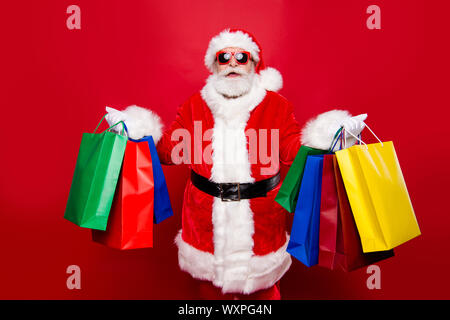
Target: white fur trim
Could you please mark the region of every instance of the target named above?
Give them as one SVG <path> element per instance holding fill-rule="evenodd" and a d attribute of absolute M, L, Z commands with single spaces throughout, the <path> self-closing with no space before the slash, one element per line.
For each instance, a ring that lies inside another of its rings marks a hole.
<path fill-rule="evenodd" d="M 260 71 L 259 73 L 259 77 L 260 85 L 267 90 L 273 91 L 277 91 L 281 89 L 283 85 L 283 81 L 281 73 L 277 70 L 273 68 L 269 67 L 265 69 Z"/>
<path fill-rule="evenodd" d="M 160 139 L 162 135 L 163 124 L 159 116 L 155 113 L 147 109 L 133 105 L 126 108 L 123 112 L 126 116 L 125 122 L 128 128 L 129 136 L 133 139 L 140 139 L 145 136 L 152 136 L 156 145 Z"/>
<path fill-rule="evenodd" d="M 213 163 L 210 180 L 217 182 L 238 182 L 245 183 L 255 181 L 251 174 L 251 167 L 248 156 L 247 139 L 245 133 L 246 124 L 250 116 L 250 110 L 257 106 L 265 95 L 265 90 L 253 84 L 249 93 L 241 97 L 233 99 L 227 99 L 212 89 L 218 96 L 213 95 L 206 85 L 205 97 L 208 99 L 207 103 L 210 107 L 214 118 L 214 124 L 212 138 L 212 157 Z M 224 202 L 218 198 L 214 198 L 212 209 L 213 237 L 214 247 L 214 284 L 222 288 L 223 292 L 240 292 L 245 290 L 243 282 L 249 275 L 249 262 L 253 255 L 253 243 L 254 226 L 253 213 L 250 207 L 249 200 L 242 200 L 238 202 Z M 220 99 L 215 101 L 214 97 Z"/>
<path fill-rule="evenodd" d="M 214 277 L 214 272 L 213 268 L 214 262 L 214 256 L 210 253 L 204 252 L 197 249 L 185 242 L 182 238 L 182 231 L 181 229 L 175 238 L 175 243 L 178 248 L 178 260 L 180 268 L 184 271 L 190 273 L 193 277 L 197 279 L 213 281 Z"/>
<path fill-rule="evenodd" d="M 241 31 L 230 32 L 230 30 L 226 29 L 216 36 L 212 38 L 210 42 L 204 58 L 205 64 L 210 71 L 213 72 L 213 65 L 216 58 L 216 53 L 221 50 L 227 47 L 238 47 L 250 52 L 252 58 L 255 62 L 259 62 L 259 52 L 260 50 L 258 46 L 252 39 L 249 35 Z"/>
<path fill-rule="evenodd" d="M 201 92 L 202 96 L 211 110 L 214 120 L 214 125 L 212 137 L 212 155 L 213 165 L 211 171 L 211 179 L 216 182 L 222 183 L 227 182 L 239 182 L 243 183 L 255 181 L 251 174 L 251 168 L 248 156 L 247 139 L 245 133 L 246 124 L 250 116 L 250 111 L 260 103 L 266 95 L 266 91 L 254 83 L 249 92 L 241 97 L 232 99 L 228 99 L 216 91 L 212 85 L 208 82 Z"/>
<path fill-rule="evenodd" d="M 175 242 L 178 247 L 178 255 L 179 265 L 182 270 L 191 274 L 194 278 L 198 279 L 211 281 L 216 287 L 221 287 L 223 293 L 240 293 L 249 294 L 253 292 L 271 287 L 282 277 L 289 268 L 292 262 L 291 257 L 286 251 L 289 240 L 289 236 L 286 233 L 286 241 L 284 245 L 276 251 L 263 256 L 251 256 L 247 261 L 247 265 L 241 265 L 238 258 L 231 256 L 225 265 L 219 261 L 215 255 L 197 249 L 185 242 L 182 238 L 182 231 L 180 230 L 175 239 Z M 223 269 L 223 271 L 218 273 L 218 269 Z"/>
<path fill-rule="evenodd" d="M 315 118 L 309 120 L 302 130 L 301 139 L 301 144 L 307 146 L 314 148 L 325 150 L 329 149 L 334 136 L 344 119 L 351 117 L 350 112 L 343 110 L 333 110 L 320 114 Z M 353 137 L 349 136 L 346 140 L 348 146 L 354 144 L 355 140 Z M 338 143 L 334 149 L 335 150 L 339 147 Z"/>

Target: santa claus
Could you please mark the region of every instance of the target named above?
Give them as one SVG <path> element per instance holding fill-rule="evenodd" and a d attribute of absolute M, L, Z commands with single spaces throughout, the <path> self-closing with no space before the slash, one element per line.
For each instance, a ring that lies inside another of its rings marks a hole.
<path fill-rule="evenodd" d="M 191 175 L 185 189 L 182 213 L 182 228 L 175 239 L 178 249 L 179 267 L 204 285 L 206 282 L 224 295 L 244 296 L 274 299 L 280 298 L 277 283 L 290 267 L 292 257 L 286 252 L 289 236 L 286 231 L 286 211 L 273 200 L 281 186 L 279 171 L 280 162 L 290 166 L 302 144 L 319 149 L 328 149 L 335 133 L 342 126 L 356 136 L 363 130 L 366 114 L 353 117 L 345 110 L 333 110 L 319 115 L 307 123 L 302 130 L 295 118 L 292 104 L 277 92 L 282 86 L 282 77 L 278 71 L 263 64 L 261 47 L 251 34 L 243 30 L 227 29 L 211 39 L 205 57 L 205 65 L 211 72 L 204 87 L 179 107 L 175 121 L 162 133 L 162 123 L 158 115 L 147 109 L 132 105 L 122 111 L 108 108 L 107 121 L 112 124 L 123 120 L 128 127 L 130 137 L 136 139 L 153 135 L 161 162 L 168 165 L 183 162 L 189 165 Z M 252 152 L 259 148 L 269 150 L 277 157 L 270 156 L 270 162 L 258 152 Z M 346 146 L 353 144 L 355 140 L 349 137 Z"/>

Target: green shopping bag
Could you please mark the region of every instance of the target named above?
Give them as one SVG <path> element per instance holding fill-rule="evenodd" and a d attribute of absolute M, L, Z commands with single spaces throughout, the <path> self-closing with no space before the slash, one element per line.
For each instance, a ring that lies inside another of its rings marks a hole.
<path fill-rule="evenodd" d="M 117 123 L 101 133 L 97 134 L 95 133 L 105 117 L 103 117 L 93 133 L 84 133 L 82 138 L 71 187 L 64 215 L 64 218 L 72 222 L 81 227 L 102 230 L 106 230 L 107 222 L 118 179 L 121 168 L 127 141 L 127 136 L 114 133 L 108 130 L 122 122 Z"/>
<path fill-rule="evenodd" d="M 307 157 L 310 155 L 319 155 L 327 153 L 334 148 L 333 144 L 336 140 L 339 134 L 342 129 L 339 129 L 334 136 L 333 141 L 331 145 L 329 150 L 325 150 L 317 149 L 305 146 L 301 146 L 285 178 L 275 199 L 275 201 L 279 204 L 289 212 L 293 213 L 295 210 L 297 202 L 299 192 Z"/>
<path fill-rule="evenodd" d="M 295 211 L 297 200 L 302 179 L 305 165 L 308 155 L 318 155 L 323 154 L 329 152 L 326 150 L 320 150 L 305 146 L 301 146 L 286 176 L 280 188 L 275 200 L 278 203 L 284 208 L 291 213 Z"/>

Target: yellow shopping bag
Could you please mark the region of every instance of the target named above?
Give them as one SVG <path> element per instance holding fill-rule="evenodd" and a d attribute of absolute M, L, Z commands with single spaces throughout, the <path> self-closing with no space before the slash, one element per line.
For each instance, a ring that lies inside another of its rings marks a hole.
<path fill-rule="evenodd" d="M 380 143 L 357 145 L 335 152 L 336 156 L 361 240 L 363 252 L 371 252 L 389 250 L 421 234 L 394 147 L 393 142 L 381 142 L 379 139 Z"/>

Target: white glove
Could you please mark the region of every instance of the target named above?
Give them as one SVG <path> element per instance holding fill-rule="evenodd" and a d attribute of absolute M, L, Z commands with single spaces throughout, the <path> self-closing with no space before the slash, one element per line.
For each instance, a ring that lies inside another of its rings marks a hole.
<path fill-rule="evenodd" d="M 347 118 L 340 123 L 340 126 L 345 128 L 344 129 L 348 132 L 349 132 L 355 136 L 357 136 L 361 133 L 365 126 L 364 120 L 366 119 L 368 115 L 366 114 L 361 114 L 356 116 L 348 118 Z"/>
<path fill-rule="evenodd" d="M 105 117 L 105 118 L 108 123 L 110 127 L 111 126 L 121 121 L 122 121 L 127 125 L 126 121 L 128 120 L 128 116 L 123 112 L 110 107 L 106 106 L 106 110 L 108 113 Z M 113 131 L 119 133 L 123 130 L 123 126 L 120 124 L 110 129 Z"/>

